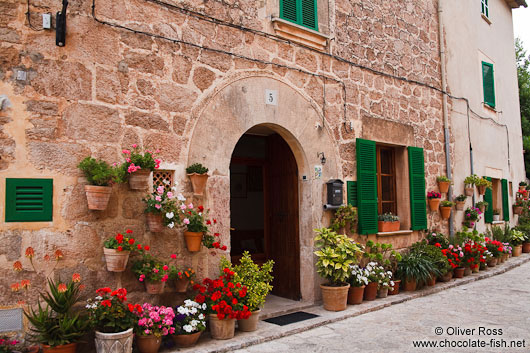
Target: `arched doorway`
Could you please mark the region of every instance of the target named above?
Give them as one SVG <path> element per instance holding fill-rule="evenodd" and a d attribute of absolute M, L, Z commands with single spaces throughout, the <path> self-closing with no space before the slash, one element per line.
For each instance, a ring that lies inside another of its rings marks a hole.
<path fill-rule="evenodd" d="M 271 129 L 264 126 L 256 126 L 243 135 L 235 146 L 230 165 L 231 258 L 233 263 L 238 262 L 244 250 L 250 251 L 254 262 L 261 264 L 271 259 L 275 262 L 274 269 L 273 294 L 295 300 L 300 300 L 300 268 L 298 168 L 294 154 L 285 140 Z"/>

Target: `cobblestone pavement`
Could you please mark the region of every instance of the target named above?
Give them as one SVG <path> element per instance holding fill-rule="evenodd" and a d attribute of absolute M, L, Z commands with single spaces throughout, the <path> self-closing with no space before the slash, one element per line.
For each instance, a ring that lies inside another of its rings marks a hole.
<path fill-rule="evenodd" d="M 312 352 L 481 352 L 530 352 L 530 262 L 500 275 L 495 276 L 396 305 L 377 311 L 358 316 L 272 341 L 235 351 L 239 353 L 266 352 L 282 353 L 287 352 L 307 353 Z M 438 343 L 438 348 L 416 348 L 412 345 L 414 341 L 432 341 Z M 521 348 L 510 348 L 511 340 Z M 465 345 L 465 349 L 452 345 Z"/>

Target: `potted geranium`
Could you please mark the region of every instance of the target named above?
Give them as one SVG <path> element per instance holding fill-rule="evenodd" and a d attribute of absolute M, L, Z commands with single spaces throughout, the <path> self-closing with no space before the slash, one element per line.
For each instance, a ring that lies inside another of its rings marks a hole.
<path fill-rule="evenodd" d="M 525 201 L 521 200 L 522 199 L 517 199 L 513 205 L 513 213 L 519 215 L 521 215 L 523 210 L 524 204 L 525 206 Z"/>
<path fill-rule="evenodd" d="M 171 280 L 175 280 L 176 291 L 180 293 L 185 293 L 189 284 L 193 284 L 193 280 L 195 277 L 195 271 L 191 267 L 187 266 L 176 267 L 175 265 L 170 265 L 170 272 L 169 277 Z M 176 259 L 176 254 L 172 254 L 171 257 L 172 259 Z"/>
<path fill-rule="evenodd" d="M 483 214 L 487 209 L 489 205 L 489 203 L 485 201 L 480 201 L 476 203 L 476 207 L 478 207 Z"/>
<path fill-rule="evenodd" d="M 441 198 L 441 194 L 435 191 L 431 191 L 427 193 L 427 197 L 429 205 L 429 207 L 431 210 L 432 211 L 436 211 L 438 210 Z"/>
<path fill-rule="evenodd" d="M 364 291 L 368 283 L 368 279 L 369 273 L 366 269 L 361 267 L 357 264 L 353 265 L 350 265 L 350 275 L 348 278 L 348 282 L 350 285 L 348 292 L 348 298 L 347 303 L 353 305 L 362 303 L 364 295 Z"/>
<path fill-rule="evenodd" d="M 443 175 L 437 177 L 437 181 L 440 193 L 447 193 L 449 189 L 449 187 L 451 183 L 451 179 Z"/>
<path fill-rule="evenodd" d="M 378 215 L 378 231 L 381 232 L 387 232 L 398 231 L 400 228 L 400 220 L 399 216 L 395 215 L 393 215 L 390 211 L 389 213 L 385 213 L 382 215 Z"/>
<path fill-rule="evenodd" d="M 340 235 L 333 231 L 327 228 L 315 229 L 317 234 L 315 238 L 315 247 L 320 249 L 314 252 L 318 259 L 316 265 L 318 274 L 329 282 L 321 285 L 324 309 L 331 311 L 340 311 L 346 309 L 347 303 L 348 290 L 350 286 L 346 281 L 350 275 L 350 265 L 357 262 L 358 257 L 363 253 L 359 245 L 345 235 Z"/>
<path fill-rule="evenodd" d="M 104 253 L 107 269 L 108 271 L 115 272 L 121 272 L 125 271 L 129 257 L 131 252 L 143 250 L 142 245 L 136 242 L 134 238 L 130 235 L 134 232 L 128 228 L 123 236 L 123 234 L 119 233 L 115 236 L 108 238 L 104 243 Z"/>
<path fill-rule="evenodd" d="M 88 330 L 89 322 L 86 318 L 83 313 L 75 313 L 72 307 L 79 302 L 81 287 L 81 278 L 79 274 L 74 274 L 68 283 L 56 282 L 52 279 L 48 279 L 48 291 L 44 293 L 40 293 L 40 298 L 47 304 L 44 308 L 39 300 L 37 308 L 31 308 L 23 313 L 30 323 L 29 341 L 41 343 L 44 353 L 75 353 L 78 342 L 85 334 Z"/>
<path fill-rule="evenodd" d="M 162 232 L 165 226 L 171 229 L 181 222 L 180 218 L 178 216 L 179 209 L 177 203 L 184 200 L 184 196 L 175 194 L 176 188 L 174 187 L 170 189 L 164 186 L 160 185 L 153 192 L 141 200 L 147 205 L 144 211 L 146 215 L 147 223 L 151 232 Z"/>
<path fill-rule="evenodd" d="M 133 333 L 133 327 L 136 321 L 135 312 L 142 312 L 141 306 L 137 304 L 126 304 L 126 298 L 127 292 L 125 288 L 120 288 L 114 291 L 106 287 L 97 289 L 95 298 L 87 300 L 86 307 L 89 313 L 90 322 L 95 331 L 95 339 L 96 351 L 99 353 L 132 353 Z"/>
<path fill-rule="evenodd" d="M 228 260 L 223 257 L 220 264 L 221 269 L 230 268 L 234 273 L 234 280 L 247 287 L 247 295 L 239 301 L 247 306 L 251 313 L 250 317 L 246 319 L 238 320 L 238 329 L 245 332 L 249 332 L 257 330 L 257 326 L 259 319 L 259 315 L 264 304 L 267 296 L 272 289 L 271 283 L 273 279 L 272 272 L 274 263 L 271 259 L 260 266 L 253 261 L 249 252 L 244 251 L 239 263 L 232 266 Z"/>
<path fill-rule="evenodd" d="M 480 216 L 482 213 L 479 208 L 473 207 L 469 207 L 465 210 L 464 215 L 464 219 L 463 223 L 465 227 L 469 228 L 473 228 L 474 227 L 476 222 L 480 219 Z"/>
<path fill-rule="evenodd" d="M 200 304 L 206 303 L 209 321 L 211 336 L 215 339 L 223 340 L 233 338 L 235 331 L 235 321 L 249 318 L 251 314 L 247 306 L 242 303 L 247 294 L 247 287 L 234 280 L 235 272 L 225 267 L 218 278 L 214 280 L 207 278 L 202 281 L 204 285 L 198 284 L 194 284 L 194 289 L 200 292 L 195 296 L 195 301 Z"/>
<path fill-rule="evenodd" d="M 217 219 L 212 220 L 208 219 L 209 214 L 209 210 L 207 210 L 201 205 L 195 208 L 193 204 L 191 203 L 187 205 L 181 203 L 180 208 L 179 216 L 182 223 L 186 228 L 184 235 L 188 251 L 193 252 L 201 251 L 200 250 L 201 243 L 208 248 L 215 248 L 223 250 L 227 250 L 226 246 L 221 244 L 219 238 L 219 233 L 216 233 L 212 236 L 209 232 L 209 226 L 217 223 Z"/>
<path fill-rule="evenodd" d="M 479 194 L 480 195 L 484 195 L 487 188 L 492 188 L 492 183 L 485 178 L 478 178 L 475 183 L 475 184 L 477 187 Z"/>
<path fill-rule="evenodd" d="M 155 152 L 148 150 L 142 151 L 137 144 L 133 144 L 131 150 L 126 149 L 122 150 L 123 155 L 126 160 L 122 165 L 122 169 L 128 174 L 129 186 L 131 190 L 146 190 L 149 186 L 149 177 L 151 172 L 159 168 L 161 161 L 155 157 Z"/>
<path fill-rule="evenodd" d="M 452 207 L 454 204 L 452 201 L 444 200 L 440 202 L 440 211 L 442 219 L 449 219 L 451 214 L 451 211 Z"/>
<path fill-rule="evenodd" d="M 194 195 L 201 196 L 203 195 L 206 185 L 208 177 L 208 168 L 204 167 L 201 163 L 194 163 L 186 168 L 186 172 L 191 181 Z"/>
<path fill-rule="evenodd" d="M 524 190 L 526 189 L 528 184 L 526 183 L 528 182 L 522 181 L 519 184 L 519 190 Z"/>
<path fill-rule="evenodd" d="M 474 192 L 474 187 L 477 182 L 480 178 L 477 175 L 473 174 L 464 179 L 465 189 L 465 195 L 469 196 L 473 196 Z"/>
<path fill-rule="evenodd" d="M 20 342 L 20 341 L 16 339 L 4 336 L 3 336 L 1 337 L 0 338 L 0 353 L 14 353 L 19 352 L 19 351 L 15 349 L 21 348 L 17 346 Z"/>
<path fill-rule="evenodd" d="M 499 258 L 502 256 L 503 252 L 503 246 L 501 242 L 497 240 L 491 239 L 487 237 L 485 239 L 487 249 L 491 255 L 491 259 L 490 257 L 487 262 L 488 267 L 495 267 L 497 263 Z"/>
<path fill-rule="evenodd" d="M 173 309 L 174 308 L 162 306 L 154 306 L 148 303 L 145 303 L 141 306 L 142 310 L 136 310 L 137 320 L 135 326 L 136 343 L 138 348 L 141 353 L 157 353 L 162 342 L 162 337 L 175 333 L 175 329 L 173 326 L 173 320 L 175 316 Z"/>
<path fill-rule="evenodd" d="M 114 166 L 111 166 L 106 162 L 102 160 L 97 160 L 91 157 L 87 157 L 79 163 L 78 168 L 82 170 L 89 184 L 84 186 L 88 204 L 88 209 L 93 210 L 106 210 L 111 194 L 113 184 L 122 183 L 124 179 L 124 175 L 121 169 Z"/>
<path fill-rule="evenodd" d="M 190 299 L 186 299 L 183 305 L 177 306 L 174 311 L 175 313 L 175 318 L 173 319 L 173 323 L 175 330 L 171 337 L 176 345 L 181 348 L 190 347 L 195 345 L 201 334 L 206 328 L 206 317 L 205 315 L 207 307 L 206 303 L 200 304 Z"/>
<path fill-rule="evenodd" d="M 163 292 L 167 281 L 169 277 L 169 265 L 148 254 L 144 253 L 141 259 L 134 262 L 132 268 L 133 273 L 135 273 L 139 281 L 145 283 L 147 293 L 152 294 L 159 294 Z"/>
<path fill-rule="evenodd" d="M 467 196 L 463 194 L 461 194 L 455 198 L 456 210 L 464 210 L 465 204 L 466 198 L 467 200 Z"/>

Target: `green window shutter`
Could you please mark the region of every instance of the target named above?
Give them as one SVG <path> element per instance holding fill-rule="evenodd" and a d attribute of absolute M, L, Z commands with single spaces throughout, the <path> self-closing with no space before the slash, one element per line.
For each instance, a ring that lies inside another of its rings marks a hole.
<path fill-rule="evenodd" d="M 280 0 L 280 18 L 290 21 L 309 28 L 314 30 L 318 30 L 317 5 L 317 0 Z"/>
<path fill-rule="evenodd" d="M 357 138 L 356 143 L 357 173 L 357 190 L 358 216 L 359 234 L 374 234 L 378 232 L 378 222 L 377 183 L 376 154 L 376 142 Z"/>
<path fill-rule="evenodd" d="M 484 201 L 488 203 L 488 206 L 486 210 L 484 215 L 485 223 L 492 223 L 493 221 L 493 205 L 492 190 L 489 188 L 487 188 L 484 195 Z M 489 177 L 485 177 L 487 180 L 491 182 L 491 178 Z"/>
<path fill-rule="evenodd" d="M 280 17 L 286 20 L 294 22 L 298 22 L 297 9 L 297 2 L 300 0 L 280 0 Z"/>
<path fill-rule="evenodd" d="M 494 108 L 495 106 L 495 102 L 494 79 L 494 74 L 493 65 L 489 63 L 483 62 L 482 63 L 483 89 L 484 93 L 484 103 Z"/>
<path fill-rule="evenodd" d="M 357 181 L 347 181 L 347 200 L 348 204 L 354 207 L 357 207 Z"/>
<path fill-rule="evenodd" d="M 6 194 L 5 217 L 6 222 L 29 222 L 52 221 L 52 217 L 53 179 L 22 179 L 6 178 Z"/>
<path fill-rule="evenodd" d="M 318 30 L 317 9 L 317 0 L 301 0 L 301 12 L 302 16 L 300 24 L 315 30 Z"/>
<path fill-rule="evenodd" d="M 509 195 L 508 188 L 508 182 L 505 178 L 501 180 L 502 192 L 502 197 L 503 217 L 504 221 L 509 221 L 510 219 Z"/>
<path fill-rule="evenodd" d="M 422 148 L 414 147 L 408 147 L 409 165 L 410 196 L 411 206 L 411 218 L 412 230 L 420 230 L 427 229 L 426 191 L 425 186 L 424 155 Z"/>

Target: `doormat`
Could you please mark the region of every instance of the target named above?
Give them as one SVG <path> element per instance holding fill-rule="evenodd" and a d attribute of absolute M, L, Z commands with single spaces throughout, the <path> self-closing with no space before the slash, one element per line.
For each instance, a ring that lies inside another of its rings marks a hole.
<path fill-rule="evenodd" d="M 317 317 L 319 317 L 319 315 L 309 313 L 300 311 L 280 316 L 263 320 L 264 321 L 281 326 L 283 326 L 294 323 L 310 319 Z"/>

